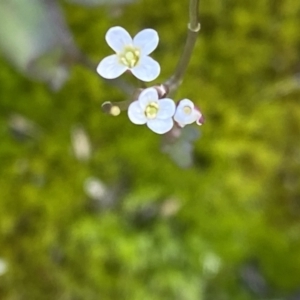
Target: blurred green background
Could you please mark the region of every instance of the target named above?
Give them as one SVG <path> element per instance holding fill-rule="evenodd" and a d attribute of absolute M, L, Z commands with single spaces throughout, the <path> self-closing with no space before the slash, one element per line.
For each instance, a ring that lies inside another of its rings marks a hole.
<path fill-rule="evenodd" d="M 292 0 L 223 0 L 200 1 L 201 32 L 188 71 L 175 99 L 190 98 L 200 106 L 206 121 L 195 144 L 193 166 L 181 169 L 162 149 L 161 137 L 144 127 L 130 123 L 126 113 L 113 117 L 102 113 L 100 107 L 104 101 L 124 101 L 127 96 L 119 89 L 104 82 L 96 72 L 74 62 L 78 54 L 75 45 L 96 63 L 111 52 L 104 39 L 107 30 L 114 25 L 124 26 L 132 35 L 147 27 L 157 29 L 161 43 L 152 56 L 161 63 L 162 73 L 157 82 L 162 82 L 172 74 L 184 44 L 188 19 L 188 1 L 141 0 L 102 6 L 81 5 L 98 1 L 50 1 L 0 0 L 0 13 L 6 22 L 0 31 L 2 54 L 0 62 L 0 300 L 57 299 L 61 300 L 102 299 L 150 300 L 155 299 L 202 300 L 300 299 L 300 30 L 300 2 Z M 186 158 L 183 151 L 178 157 Z"/>

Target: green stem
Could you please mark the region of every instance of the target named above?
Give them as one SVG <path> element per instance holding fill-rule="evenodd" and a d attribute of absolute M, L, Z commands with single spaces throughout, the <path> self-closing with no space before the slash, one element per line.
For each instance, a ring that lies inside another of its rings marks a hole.
<path fill-rule="evenodd" d="M 200 29 L 200 24 L 198 20 L 198 14 L 199 0 L 190 0 L 189 12 L 189 16 L 188 33 L 185 45 L 182 53 L 174 73 L 164 84 L 168 87 L 171 94 L 176 91 L 176 90 L 180 85 L 182 83 L 183 77 L 185 73 L 191 58 L 192 53 L 194 49 L 198 33 Z"/>
<path fill-rule="evenodd" d="M 127 110 L 129 106 L 132 102 L 132 100 L 124 100 L 126 101 L 112 102 L 108 101 L 103 103 L 102 106 L 102 111 L 106 113 L 114 116 L 118 116 L 121 112 Z"/>

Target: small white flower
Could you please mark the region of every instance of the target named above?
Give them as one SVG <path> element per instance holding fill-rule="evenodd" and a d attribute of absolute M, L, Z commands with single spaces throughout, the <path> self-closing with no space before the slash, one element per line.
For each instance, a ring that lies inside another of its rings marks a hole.
<path fill-rule="evenodd" d="M 148 88 L 143 90 L 139 96 L 138 100 L 131 103 L 128 109 L 128 115 L 130 120 L 135 124 L 141 125 L 146 124 L 153 131 L 159 134 L 163 134 L 171 130 L 174 123 L 172 118 L 175 112 L 176 107 L 174 101 L 168 98 L 160 99 L 159 98 L 156 88 Z"/>
<path fill-rule="evenodd" d="M 180 127 L 183 127 L 188 124 L 195 122 L 199 125 L 202 125 L 202 115 L 200 111 L 195 107 L 193 102 L 188 99 L 184 99 L 180 101 L 178 105 L 174 116 L 174 120 L 177 122 Z"/>
<path fill-rule="evenodd" d="M 122 27 L 117 26 L 109 29 L 106 34 L 105 38 L 108 44 L 116 53 L 105 58 L 100 62 L 97 68 L 97 72 L 103 77 L 107 79 L 113 79 L 123 74 L 125 71 L 130 70 L 133 75 L 143 81 L 148 82 L 157 78 L 160 72 L 160 65 L 148 55 L 156 49 L 159 39 L 157 32 L 152 29 L 145 29 L 141 31 L 132 39 L 128 32 Z"/>

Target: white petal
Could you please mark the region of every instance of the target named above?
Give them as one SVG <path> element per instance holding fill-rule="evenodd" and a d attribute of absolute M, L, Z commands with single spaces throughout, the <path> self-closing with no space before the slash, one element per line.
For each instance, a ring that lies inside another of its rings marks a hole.
<path fill-rule="evenodd" d="M 163 134 L 171 130 L 173 126 L 173 120 L 170 118 L 162 120 L 158 119 L 148 120 L 147 125 L 151 130 L 159 134 Z"/>
<path fill-rule="evenodd" d="M 107 57 L 106 57 L 101 61 L 97 67 L 97 72 L 103 77 L 107 79 L 112 79 L 116 78 L 122 74 L 127 70 L 127 67 L 119 63 L 117 55 L 111 55 Z"/>
<path fill-rule="evenodd" d="M 139 96 L 138 100 L 142 109 L 145 110 L 148 104 L 152 102 L 158 103 L 158 94 L 155 88 L 147 88 L 143 90 Z"/>
<path fill-rule="evenodd" d="M 132 39 L 128 32 L 123 28 L 119 26 L 117 26 L 109 29 L 106 34 L 105 38 L 109 46 L 117 53 L 123 51 L 124 47 L 130 45 L 134 44 L 133 43 Z"/>
<path fill-rule="evenodd" d="M 157 118 L 160 119 L 165 119 L 170 118 L 174 115 L 176 107 L 174 102 L 172 99 L 166 98 L 158 101 L 159 107 L 158 113 L 157 114 Z"/>
<path fill-rule="evenodd" d="M 188 106 L 192 109 L 194 109 L 194 104 L 191 100 L 187 99 L 184 99 L 180 101 L 178 107 L 183 107 Z"/>
<path fill-rule="evenodd" d="M 134 37 L 133 42 L 134 46 L 138 47 L 141 51 L 143 55 L 147 55 L 154 51 L 155 50 L 157 46 L 159 41 L 159 37 L 156 31 L 152 29 L 145 29 L 141 31 Z"/>
<path fill-rule="evenodd" d="M 182 127 L 183 127 L 188 124 L 190 124 L 194 122 L 199 120 L 201 117 L 201 113 L 194 107 L 194 103 L 190 100 L 188 99 L 184 99 L 180 101 L 175 113 L 174 118 L 175 121 Z M 189 107 L 191 111 L 189 112 L 191 113 L 186 113 L 184 110 L 185 107 Z"/>
<path fill-rule="evenodd" d="M 183 127 L 188 124 L 190 124 L 196 121 L 196 118 L 193 112 L 190 114 L 189 115 L 185 114 L 183 110 L 179 108 L 175 111 L 174 120 L 182 127 Z"/>
<path fill-rule="evenodd" d="M 139 61 L 139 63 L 135 67 L 131 69 L 132 74 L 139 79 L 143 81 L 148 82 L 153 80 L 157 78 L 160 72 L 160 65 L 154 60 L 148 56 L 142 56 Z"/>
<path fill-rule="evenodd" d="M 134 101 L 129 105 L 128 112 L 128 116 L 132 123 L 137 124 L 139 125 L 144 124 L 147 122 L 147 119 L 142 108 L 141 107 L 138 101 Z"/>

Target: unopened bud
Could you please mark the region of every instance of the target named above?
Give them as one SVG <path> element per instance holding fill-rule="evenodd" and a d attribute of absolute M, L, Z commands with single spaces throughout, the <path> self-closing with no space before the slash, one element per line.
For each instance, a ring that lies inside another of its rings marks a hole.
<path fill-rule="evenodd" d="M 120 108 L 118 106 L 114 105 L 115 106 L 112 106 L 110 110 L 110 114 L 114 116 L 118 116 L 121 112 Z"/>

